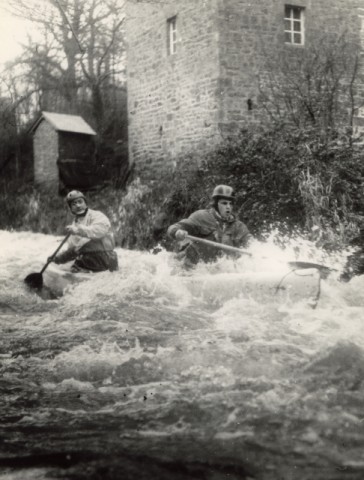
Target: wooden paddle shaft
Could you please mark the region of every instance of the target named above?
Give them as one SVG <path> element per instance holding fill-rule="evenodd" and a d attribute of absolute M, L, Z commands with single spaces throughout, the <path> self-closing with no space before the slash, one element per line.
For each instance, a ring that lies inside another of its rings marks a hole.
<path fill-rule="evenodd" d="M 205 239 L 197 237 L 191 235 L 187 235 L 186 238 L 200 243 L 215 247 L 232 253 L 237 253 L 241 255 L 245 255 L 252 256 L 252 254 L 248 252 L 235 247 L 215 242 Z"/>
<path fill-rule="evenodd" d="M 245 255 L 252 256 L 252 254 L 248 252 L 235 247 L 222 244 L 190 235 L 187 235 L 186 238 L 198 242 L 208 245 L 212 246 L 234 253 Z M 323 265 L 315 264 L 317 263 L 292 261 L 293 262 L 288 262 L 288 265 L 294 268 L 303 269 L 315 268 L 321 272 L 326 271 L 328 272 L 335 269 L 330 268 Z M 267 257 L 259 257 L 263 259 L 267 259 Z"/>
<path fill-rule="evenodd" d="M 47 262 L 42 269 L 40 273 L 41 274 L 42 274 L 54 258 L 58 252 L 66 242 L 70 236 L 71 234 L 69 233 L 62 241 L 58 247 L 55 251 L 50 258 L 52 260 L 47 261 Z"/>

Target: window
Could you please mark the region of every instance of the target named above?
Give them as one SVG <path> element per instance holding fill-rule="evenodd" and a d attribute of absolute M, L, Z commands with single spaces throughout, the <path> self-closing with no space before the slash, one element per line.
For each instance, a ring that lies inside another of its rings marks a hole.
<path fill-rule="evenodd" d="M 285 5 L 285 12 L 284 21 L 285 29 L 284 27 L 285 37 L 285 43 L 297 45 L 304 45 L 304 7 Z"/>
<path fill-rule="evenodd" d="M 167 51 L 168 55 L 172 55 L 176 53 L 177 41 L 177 17 L 176 16 L 169 18 L 167 21 Z"/>

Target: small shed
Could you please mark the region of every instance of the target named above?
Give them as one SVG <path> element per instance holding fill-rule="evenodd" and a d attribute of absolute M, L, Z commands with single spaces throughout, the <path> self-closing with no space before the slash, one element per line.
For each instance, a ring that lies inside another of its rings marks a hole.
<path fill-rule="evenodd" d="M 95 173 L 95 139 L 96 133 L 81 116 L 46 112 L 42 112 L 40 118 L 36 121 L 31 130 L 33 134 L 33 146 L 34 180 L 36 185 L 45 188 L 57 188 L 60 193 L 68 189 L 77 188 L 86 190 L 97 183 L 97 177 Z"/>

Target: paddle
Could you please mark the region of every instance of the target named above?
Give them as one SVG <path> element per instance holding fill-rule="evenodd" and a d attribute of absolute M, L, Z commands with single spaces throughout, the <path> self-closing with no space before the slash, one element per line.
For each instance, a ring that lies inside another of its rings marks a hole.
<path fill-rule="evenodd" d="M 197 242 L 218 248 L 225 251 L 242 255 L 254 256 L 250 252 L 231 246 L 223 244 L 218 243 L 213 241 L 197 237 L 191 235 L 187 235 L 186 238 Z M 334 269 L 318 264 L 309 262 L 297 261 L 291 261 L 287 263 L 293 268 L 300 269 L 306 269 L 315 268 L 327 276 L 331 271 L 334 271 Z"/>
<path fill-rule="evenodd" d="M 326 278 L 329 274 L 329 273 L 333 271 L 337 271 L 337 269 L 332 268 L 322 265 L 314 263 L 302 261 L 289 261 L 288 265 L 296 269 L 306 269 L 315 268 L 320 271 L 321 277 L 322 278 Z"/>
<path fill-rule="evenodd" d="M 58 252 L 69 238 L 71 234 L 68 234 L 62 241 L 56 250 L 51 257 L 50 256 L 47 262 L 39 273 L 32 273 L 28 275 L 27 276 L 24 280 L 24 281 L 28 287 L 36 289 L 41 289 L 43 285 L 43 277 L 42 275 L 48 266 L 53 260 Z"/>
<path fill-rule="evenodd" d="M 219 243 L 209 240 L 197 237 L 190 235 L 186 235 L 186 238 L 197 242 L 211 246 L 233 253 L 237 253 L 241 255 L 245 255 L 252 256 L 252 254 L 248 252 L 235 247 Z"/>

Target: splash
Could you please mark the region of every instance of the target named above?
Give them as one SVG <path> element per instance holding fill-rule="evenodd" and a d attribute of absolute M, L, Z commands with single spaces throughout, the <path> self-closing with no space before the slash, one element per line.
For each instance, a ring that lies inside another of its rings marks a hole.
<path fill-rule="evenodd" d="M 259 451 L 259 460 L 255 466 L 269 476 L 273 471 L 283 478 L 282 465 L 295 464 L 298 452 L 304 463 L 318 469 L 360 465 L 364 460 L 360 443 L 364 433 L 362 420 L 364 337 L 363 278 L 358 277 L 345 284 L 337 281 L 347 252 L 327 254 L 302 237 L 280 238 L 273 232 L 265 242 L 253 242 L 249 250 L 253 256 L 236 259 L 224 257 L 212 264 L 198 265 L 194 271 L 182 272 L 172 254 L 161 249 L 158 254 L 118 249 L 120 271 L 91 275 L 89 279 L 69 286 L 61 299 L 45 301 L 25 288 L 23 278 L 32 271 L 39 271 L 60 240 L 56 237 L 20 232 L 1 232 L 0 275 L 3 289 L 0 294 L 1 333 L 0 366 L 3 380 L 0 413 L 3 427 L 12 440 L 12 452 L 26 452 L 31 456 L 34 448 L 26 435 L 30 428 L 37 433 L 37 452 L 89 449 L 96 452 L 107 442 L 112 451 L 129 448 L 141 455 L 151 452 L 160 459 L 177 454 L 201 463 L 201 458 L 210 458 L 212 448 L 217 462 L 238 464 L 243 450 L 254 459 L 254 452 Z M 297 287 L 310 286 L 310 270 L 293 272 L 288 262 L 297 260 L 322 264 L 338 270 L 320 281 L 320 298 L 314 310 L 304 295 L 294 297 L 292 287 L 295 277 Z M 286 288 L 276 294 L 277 282 Z M 49 432 L 56 432 L 49 442 Z"/>

